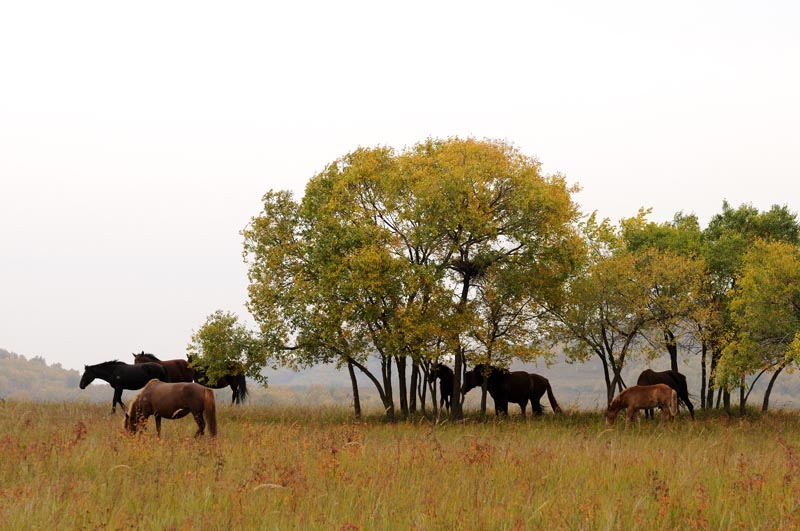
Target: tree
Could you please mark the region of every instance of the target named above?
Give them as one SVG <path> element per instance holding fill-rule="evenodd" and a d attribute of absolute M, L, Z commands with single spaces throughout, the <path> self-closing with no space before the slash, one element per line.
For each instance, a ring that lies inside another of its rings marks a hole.
<path fill-rule="evenodd" d="M 192 336 L 188 349 L 189 356 L 194 359 L 193 364 L 200 364 L 209 380 L 213 382 L 226 375 L 231 374 L 231 366 L 265 385 L 267 380 L 261 373 L 261 365 L 255 365 L 249 361 L 257 357 L 255 353 L 260 350 L 259 342 L 252 332 L 239 322 L 238 318 L 234 313 L 218 311 L 208 316 L 206 321 Z"/>
<path fill-rule="evenodd" d="M 647 281 L 650 287 L 650 301 L 648 305 L 653 317 L 653 326 L 646 328 L 643 335 L 653 345 L 661 344 L 668 353 L 672 370 L 678 371 L 678 348 L 681 343 L 686 343 L 686 348 L 696 342 L 700 326 L 692 328 L 689 323 L 700 323 L 705 319 L 703 289 L 706 274 L 702 251 L 701 234 L 697 218 L 678 213 L 671 222 L 659 224 L 647 221 L 646 217 L 649 211 L 640 210 L 638 217 L 621 220 L 621 229 L 626 249 L 643 257 L 648 270 Z"/>
<path fill-rule="evenodd" d="M 250 308 L 263 333 L 270 335 L 265 343 L 271 355 L 290 363 L 315 363 L 329 361 L 352 363 L 370 377 L 383 398 L 388 414 L 393 414 L 392 365 L 398 368 L 402 411 L 407 410 L 407 389 L 414 390 L 413 380 L 421 362 L 441 355 L 436 346 L 442 344 L 455 355 L 455 392 L 457 397 L 466 353 L 470 347 L 469 330 L 480 314 L 475 288 L 491 269 L 508 266 L 527 280 L 516 287 L 518 294 L 538 299 L 547 298 L 569 274 L 582 248 L 574 226 L 578 211 L 571 199 L 572 190 L 561 175 L 542 176 L 539 162 L 504 142 L 454 138 L 445 140 L 427 140 L 397 155 L 391 148 L 359 149 L 334 162 L 311 180 L 299 206 L 283 193 L 269 192 L 265 197 L 264 210 L 245 230 L 245 254 L 250 266 Z M 371 375 L 362 361 L 375 351 L 382 363 L 381 379 Z M 407 359 L 412 365 L 412 384 L 405 383 Z M 462 416 L 460 401 L 451 410 L 455 419 Z"/>
<path fill-rule="evenodd" d="M 800 248 L 796 245 L 784 242 L 770 242 L 759 241 L 744 255 L 742 275 L 738 278 L 730 303 L 731 315 L 736 327 L 736 334 L 723 351 L 719 366 L 719 380 L 725 384 L 738 383 L 744 375 L 774 371 L 765 393 L 762 410 L 767 410 L 770 392 L 777 377 L 784 368 L 800 360 L 800 353 L 796 347 L 800 344 Z"/>
<path fill-rule="evenodd" d="M 730 411 L 730 398 L 729 391 L 732 383 L 728 377 L 724 385 L 717 380 L 717 368 L 724 350 L 737 333 L 736 324 L 731 315 L 730 306 L 731 296 L 742 273 L 745 253 L 759 238 L 765 241 L 783 241 L 797 245 L 800 241 L 800 227 L 795 214 L 789 211 L 787 207 L 774 205 L 769 211 L 760 213 L 755 207 L 746 204 L 734 209 L 725 200 L 721 213 L 714 216 L 703 233 L 703 252 L 709 270 L 708 295 L 710 314 L 705 336 L 711 351 L 711 372 L 706 405 L 712 406 L 714 387 L 721 389 L 726 410 Z M 743 412 L 745 400 L 745 382 L 741 378 L 737 384 L 740 389 L 740 407 Z"/>
<path fill-rule="evenodd" d="M 598 223 L 594 213 L 580 226 L 589 250 L 580 272 L 567 282 L 562 297 L 548 307 L 549 316 L 548 327 L 549 338 L 554 343 L 561 343 L 569 360 L 582 362 L 595 355 L 602 363 L 607 393 L 607 402 L 610 403 L 615 393 L 625 387 L 621 372 L 636 344 L 636 340 L 642 330 L 652 318 L 647 307 L 649 297 L 648 284 L 643 281 L 640 264 L 635 254 L 626 252 L 620 233 L 606 219 Z"/>

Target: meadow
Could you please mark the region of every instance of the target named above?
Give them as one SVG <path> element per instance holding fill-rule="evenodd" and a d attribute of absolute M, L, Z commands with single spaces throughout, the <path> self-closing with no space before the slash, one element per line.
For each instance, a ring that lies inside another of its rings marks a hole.
<path fill-rule="evenodd" d="M 152 421 L 144 433 L 129 435 L 123 431 L 123 415 L 109 415 L 107 404 L 6 402 L 0 402 L 0 528 L 7 529 L 318 529 L 343 531 L 366 530 L 650 529 L 795 529 L 800 521 L 800 415 L 796 412 L 777 412 L 732 419 L 719 412 L 700 411 L 694 424 L 683 411 L 673 425 L 662 428 L 654 420 L 626 428 L 623 421 L 608 430 L 599 412 L 570 412 L 522 420 L 515 411 L 510 419 L 468 417 L 464 422 L 437 422 L 424 418 L 387 424 L 377 413 L 356 422 L 348 409 L 218 405 L 219 437 L 194 439 L 195 424 L 190 418 L 163 422 L 161 440 L 157 439 Z"/>

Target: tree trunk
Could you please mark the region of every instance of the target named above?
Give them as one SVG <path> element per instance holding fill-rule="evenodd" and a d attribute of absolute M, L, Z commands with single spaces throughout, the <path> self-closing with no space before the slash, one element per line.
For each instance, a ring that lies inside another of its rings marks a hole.
<path fill-rule="evenodd" d="M 415 413 L 417 410 L 417 392 L 419 376 L 419 366 L 417 362 L 413 360 L 412 364 L 411 379 L 409 387 L 410 387 L 409 400 L 409 409 L 411 413 Z"/>
<path fill-rule="evenodd" d="M 732 415 L 731 404 L 731 399 L 730 390 L 724 389 L 722 393 L 723 405 L 724 409 L 728 415 Z"/>
<path fill-rule="evenodd" d="M 394 411 L 393 402 L 391 398 L 391 394 L 387 395 L 387 394 L 380 382 L 365 366 L 359 363 L 352 358 L 348 357 L 348 363 L 352 363 L 356 367 L 372 381 L 375 387 L 378 392 L 385 409 L 386 414 L 389 420 L 394 420 Z"/>
<path fill-rule="evenodd" d="M 395 408 L 393 399 L 392 372 L 392 360 L 390 356 L 385 356 L 381 355 L 381 363 L 383 382 L 383 387 L 385 391 L 385 395 L 383 398 L 383 403 L 388 420 L 395 420 Z"/>
<path fill-rule="evenodd" d="M 360 419 L 362 415 L 358 385 L 355 373 L 352 362 L 348 360 L 348 369 L 350 376 L 353 394 L 353 398 L 354 414 L 356 419 Z"/>
<path fill-rule="evenodd" d="M 395 361 L 397 368 L 399 390 L 398 391 L 400 403 L 401 414 L 404 418 L 408 417 L 409 412 L 408 391 L 406 370 L 407 360 L 406 356 L 395 356 Z"/>
<path fill-rule="evenodd" d="M 769 404 L 770 395 L 774 384 L 778 376 L 787 364 L 783 363 L 782 362 L 774 373 L 770 380 L 765 393 L 762 406 L 762 412 L 766 412 L 768 410 Z"/>
<path fill-rule="evenodd" d="M 740 416 L 744 417 L 746 412 L 745 408 L 747 397 L 745 387 L 745 379 L 743 374 L 740 381 L 739 391 L 740 397 L 739 412 Z"/>
<path fill-rule="evenodd" d="M 666 348 L 669 354 L 670 358 L 671 366 L 671 370 L 678 372 L 678 354 L 677 345 L 674 334 L 670 329 L 664 329 L 664 333 Z"/>
<path fill-rule="evenodd" d="M 481 397 L 480 414 L 482 418 L 486 416 L 487 401 L 487 397 L 488 389 L 487 391 L 488 382 L 488 378 L 484 377 L 481 387 Z"/>
<path fill-rule="evenodd" d="M 707 347 L 706 343 L 702 341 L 701 348 L 701 409 L 705 409 L 707 404 L 706 399 L 706 385 L 707 371 L 706 367 Z"/>
<path fill-rule="evenodd" d="M 708 378 L 708 385 L 707 389 L 708 395 L 706 402 L 709 408 L 714 407 L 714 391 L 715 373 L 720 354 L 717 349 L 712 347 L 711 354 L 711 363 Z M 716 408 L 720 408 L 719 404 L 722 394 L 722 390 L 717 391 L 717 401 Z"/>

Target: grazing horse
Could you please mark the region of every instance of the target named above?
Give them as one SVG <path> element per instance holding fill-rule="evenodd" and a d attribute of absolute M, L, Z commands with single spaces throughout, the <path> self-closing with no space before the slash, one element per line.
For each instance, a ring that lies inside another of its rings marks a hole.
<path fill-rule="evenodd" d="M 622 409 L 626 409 L 626 426 L 633 420 L 638 418 L 638 410 L 659 407 L 662 411 L 661 422 L 662 426 L 666 420 L 672 421 L 677 413 L 677 392 L 666 384 L 656 384 L 647 386 L 633 386 L 624 390 L 613 399 L 606 412 L 606 420 L 608 427 L 613 425 L 618 412 Z"/>
<path fill-rule="evenodd" d="M 170 381 L 166 369 L 157 363 L 148 363 L 131 365 L 115 360 L 89 366 L 87 364 L 79 384 L 80 389 L 85 389 L 94 379 L 98 378 L 109 383 L 114 390 L 112 402 L 112 413 L 114 413 L 118 402 L 125 411 L 125 406 L 121 399 L 123 390 L 139 390 L 154 378 L 166 382 Z"/>
<path fill-rule="evenodd" d="M 439 407 L 442 408 L 444 406 L 448 412 L 450 411 L 452 399 L 454 372 L 450 367 L 441 363 L 437 363 L 432 366 L 428 376 L 428 381 L 432 383 L 438 378 L 440 383 L 439 387 L 440 391 L 440 402 Z"/>
<path fill-rule="evenodd" d="M 660 372 L 653 371 L 647 368 L 638 376 L 637 385 L 653 385 L 659 383 L 666 384 L 676 391 L 678 397 L 686 406 L 690 413 L 692 420 L 695 420 L 693 405 L 689 399 L 688 387 L 686 377 L 677 371 L 671 370 Z M 653 412 L 650 408 L 645 411 L 645 417 L 653 417 Z"/>
<path fill-rule="evenodd" d="M 463 395 L 473 388 L 482 385 L 486 374 L 488 374 L 487 389 L 495 404 L 496 415 L 502 413 L 508 416 L 508 402 L 516 403 L 520 405 L 522 417 L 525 417 L 528 400 L 531 402 L 532 410 L 535 415 L 541 415 L 544 411 L 539 401 L 546 391 L 552 408 L 554 412 L 562 411 L 557 403 L 548 380 L 540 375 L 521 371 L 508 372 L 508 370 L 484 365 L 476 365 L 474 369 L 465 373 L 464 382 L 461 391 Z"/>
<path fill-rule="evenodd" d="M 207 426 L 212 437 L 216 435 L 217 429 L 214 394 L 212 390 L 199 384 L 191 382 L 167 383 L 154 379 L 149 382 L 137 395 L 131 403 L 130 411 L 126 415 L 124 424 L 127 431 L 135 433 L 142 422 L 151 416 L 155 416 L 157 435 L 160 439 L 161 418 L 174 419 L 185 417 L 191 412 L 198 427 L 195 437 L 203 435 Z"/>
<path fill-rule="evenodd" d="M 133 353 L 135 364 L 148 363 L 148 362 L 157 363 L 163 366 L 166 370 L 169 376 L 171 382 L 194 382 L 194 370 L 189 365 L 188 361 L 181 359 L 175 359 L 162 361 L 154 355 L 143 351 L 139 354 Z"/>
<path fill-rule="evenodd" d="M 198 359 L 190 355 L 187 355 L 189 365 L 194 371 L 194 381 L 202 385 L 216 389 L 222 389 L 228 386 L 232 388 L 232 404 L 241 403 L 247 398 L 248 394 L 246 383 L 246 378 L 240 367 L 235 364 L 231 364 L 229 373 L 219 378 L 216 382 L 210 381 L 206 374 L 205 369 L 200 366 Z"/>

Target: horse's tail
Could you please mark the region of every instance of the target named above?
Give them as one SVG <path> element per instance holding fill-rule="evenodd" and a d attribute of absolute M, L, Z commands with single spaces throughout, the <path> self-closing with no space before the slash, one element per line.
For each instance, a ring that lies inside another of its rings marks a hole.
<path fill-rule="evenodd" d="M 670 392 L 669 411 L 673 417 L 677 415 L 678 409 L 678 396 L 677 392 L 673 389 L 671 389 Z"/>
<path fill-rule="evenodd" d="M 549 400 L 554 413 L 559 413 L 562 411 L 555 398 L 550 384 L 548 380 L 546 380 L 546 389 Z"/>
<path fill-rule="evenodd" d="M 204 408 L 203 412 L 208 429 L 211 436 L 216 436 L 217 432 L 216 412 L 214 392 L 209 388 L 204 388 Z"/>
<path fill-rule="evenodd" d="M 246 377 L 242 372 L 236 376 L 238 390 L 235 402 L 242 404 L 247 398 L 248 396 L 248 391 L 246 383 Z"/>

